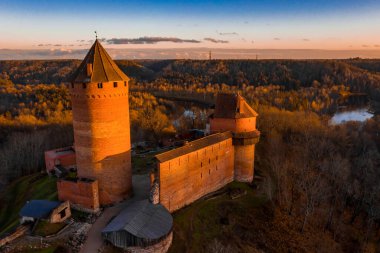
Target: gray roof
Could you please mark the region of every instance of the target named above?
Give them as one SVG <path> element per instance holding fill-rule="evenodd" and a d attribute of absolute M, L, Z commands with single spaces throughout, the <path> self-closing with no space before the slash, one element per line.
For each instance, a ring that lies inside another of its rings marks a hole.
<path fill-rule="evenodd" d="M 203 148 L 207 146 L 212 145 L 217 143 L 228 139 L 232 137 L 232 136 L 231 132 L 224 132 L 222 133 L 218 133 L 207 136 L 194 141 L 188 143 L 181 147 L 162 153 L 155 156 L 158 161 L 161 162 L 165 162 L 178 157 L 192 152 Z"/>
<path fill-rule="evenodd" d="M 108 233 L 121 232 L 127 232 L 135 237 L 150 240 L 155 240 L 163 237 L 170 233 L 173 225 L 173 219 L 171 215 L 166 208 L 159 204 L 153 204 L 146 200 L 134 202 L 128 206 L 105 227 L 102 232 L 103 235 Z"/>
<path fill-rule="evenodd" d="M 24 205 L 19 214 L 20 216 L 25 217 L 30 217 L 38 219 L 43 218 L 47 218 L 53 210 L 61 204 L 62 203 L 57 201 L 39 200 L 30 200 Z"/>

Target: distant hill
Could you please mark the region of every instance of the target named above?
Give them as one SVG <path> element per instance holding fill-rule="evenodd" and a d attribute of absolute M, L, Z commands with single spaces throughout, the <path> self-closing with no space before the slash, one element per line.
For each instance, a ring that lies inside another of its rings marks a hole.
<path fill-rule="evenodd" d="M 252 85 L 256 86 L 273 84 L 281 86 L 289 90 L 318 85 L 341 85 L 349 86 L 352 91 L 368 93 L 374 99 L 380 100 L 380 60 L 358 59 L 350 59 L 346 60 L 210 60 L 136 60 L 132 61 L 126 60 L 115 61 L 124 72 L 138 82 L 165 82 L 178 85 L 195 84 L 203 84 Z M 0 79 L 10 79 L 17 84 L 26 84 L 53 83 L 57 84 L 68 81 L 73 72 L 80 64 L 79 60 L 27 60 L 23 61 L 0 61 Z"/>

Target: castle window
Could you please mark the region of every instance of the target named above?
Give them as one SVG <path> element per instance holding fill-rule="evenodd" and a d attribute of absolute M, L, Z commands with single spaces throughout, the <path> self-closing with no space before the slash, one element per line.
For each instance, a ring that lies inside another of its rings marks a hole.
<path fill-rule="evenodd" d="M 82 88 L 85 89 L 86 87 L 86 83 L 82 83 Z"/>
<path fill-rule="evenodd" d="M 74 88 L 74 83 L 71 83 L 71 88 Z"/>
<path fill-rule="evenodd" d="M 203 164 L 201 161 L 201 166 L 202 168 Z"/>
<path fill-rule="evenodd" d="M 126 87 L 127 86 L 127 82 L 125 80 L 124 82 L 124 86 Z"/>
<path fill-rule="evenodd" d="M 118 85 L 118 83 L 116 82 L 113 83 L 114 88 L 116 88 Z"/>
<path fill-rule="evenodd" d="M 103 84 L 102 83 L 98 83 L 98 88 L 103 88 Z"/>

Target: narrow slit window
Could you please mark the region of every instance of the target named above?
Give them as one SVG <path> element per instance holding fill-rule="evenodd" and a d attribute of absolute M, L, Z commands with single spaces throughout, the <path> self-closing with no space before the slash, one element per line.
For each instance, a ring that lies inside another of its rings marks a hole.
<path fill-rule="evenodd" d="M 124 82 L 124 86 L 126 87 L 127 86 L 127 82 L 125 80 Z"/>
<path fill-rule="evenodd" d="M 98 88 L 103 88 L 103 83 L 98 83 Z"/>
<path fill-rule="evenodd" d="M 82 88 L 85 89 L 86 87 L 86 83 L 82 83 Z"/>
<path fill-rule="evenodd" d="M 74 88 L 74 83 L 71 83 L 71 88 Z"/>
<path fill-rule="evenodd" d="M 118 83 L 116 82 L 113 83 L 114 88 L 116 88 L 118 85 Z"/>

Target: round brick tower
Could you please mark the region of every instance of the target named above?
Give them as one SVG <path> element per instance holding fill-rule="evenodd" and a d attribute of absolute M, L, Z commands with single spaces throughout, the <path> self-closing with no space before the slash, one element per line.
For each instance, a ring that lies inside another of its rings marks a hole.
<path fill-rule="evenodd" d="M 102 46 L 97 39 L 74 75 L 70 87 L 72 104 L 74 135 L 78 178 L 98 179 L 99 189 L 99 201 L 102 206 L 120 201 L 132 194 L 131 152 L 128 89 L 129 78 L 121 71 Z"/>
<path fill-rule="evenodd" d="M 219 93 L 217 96 L 216 105 L 214 113 L 210 118 L 210 129 L 211 133 L 231 131 L 233 136 L 234 154 L 234 180 L 241 182 L 252 182 L 254 175 L 254 157 L 255 145 L 259 139 L 260 133 L 256 128 L 256 118 L 258 115 L 239 94 L 231 94 Z"/>

